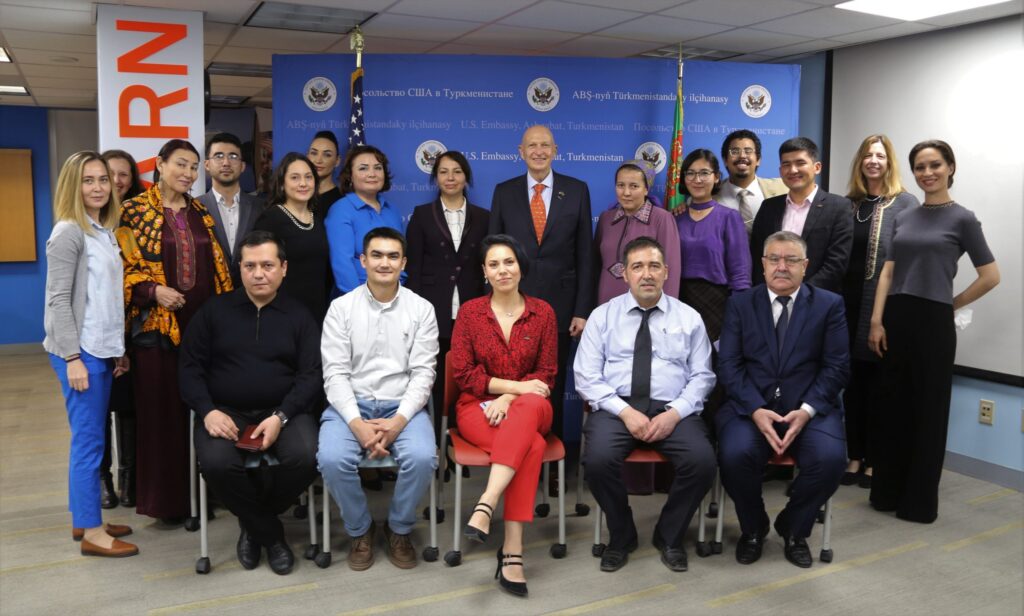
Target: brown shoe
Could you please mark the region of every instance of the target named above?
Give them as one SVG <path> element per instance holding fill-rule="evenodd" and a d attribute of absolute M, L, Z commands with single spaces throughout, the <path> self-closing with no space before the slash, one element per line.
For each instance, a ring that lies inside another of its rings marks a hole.
<path fill-rule="evenodd" d="M 105 529 L 108 535 L 115 538 L 124 537 L 133 533 L 132 528 L 126 525 L 110 524 L 109 523 L 105 525 Z M 84 536 L 85 528 L 72 528 L 72 536 L 74 541 L 81 541 Z"/>
<path fill-rule="evenodd" d="M 375 522 L 371 522 L 370 528 L 364 535 L 352 538 L 348 559 L 348 563 L 351 569 L 357 571 L 362 571 L 371 567 L 374 561 L 373 547 L 373 543 L 375 532 Z"/>
<path fill-rule="evenodd" d="M 85 556 L 114 557 L 114 558 L 134 556 L 139 553 L 138 547 L 133 544 L 114 539 L 111 548 L 105 548 L 92 543 L 83 538 L 81 545 L 81 554 Z"/>
<path fill-rule="evenodd" d="M 386 549 L 387 555 L 392 564 L 401 569 L 409 569 L 414 568 L 418 564 L 416 552 L 411 541 L 410 534 L 400 534 L 394 533 L 386 522 L 384 530 L 386 539 Z"/>

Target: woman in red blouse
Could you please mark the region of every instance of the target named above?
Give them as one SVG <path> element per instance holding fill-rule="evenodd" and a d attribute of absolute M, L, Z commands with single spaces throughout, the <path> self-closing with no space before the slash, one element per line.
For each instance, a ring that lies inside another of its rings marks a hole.
<path fill-rule="evenodd" d="M 491 235 L 482 241 L 483 273 L 492 290 L 490 295 L 470 300 L 461 307 L 453 330 L 450 363 L 461 393 L 456 405 L 457 420 L 462 436 L 491 455 L 491 469 L 486 487 L 465 529 L 466 538 L 482 543 L 487 540 L 491 516 L 502 494 L 506 494 L 504 514 L 505 538 L 498 555 L 497 577 L 502 588 L 518 596 L 527 595 L 522 556 L 523 522 L 532 522 L 535 497 L 545 444 L 544 436 L 552 426 L 552 406 L 549 398 L 555 381 L 557 360 L 557 327 L 554 312 L 546 302 L 519 292 L 520 279 L 528 272 L 529 264 L 520 243 L 509 235 Z"/>

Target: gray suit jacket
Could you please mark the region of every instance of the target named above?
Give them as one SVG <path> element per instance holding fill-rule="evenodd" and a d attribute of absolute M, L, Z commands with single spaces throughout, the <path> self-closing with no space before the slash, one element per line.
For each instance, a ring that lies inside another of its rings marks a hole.
<path fill-rule="evenodd" d="M 240 245 L 246 234 L 251 231 L 260 213 L 261 205 L 258 199 L 244 192 L 239 193 L 239 225 L 233 246 L 229 246 L 222 217 L 218 207 L 216 197 L 212 190 L 198 198 L 206 208 L 215 221 L 215 236 L 225 256 L 229 261 L 229 267 L 233 281 L 237 287 L 240 281 L 239 272 Z"/>

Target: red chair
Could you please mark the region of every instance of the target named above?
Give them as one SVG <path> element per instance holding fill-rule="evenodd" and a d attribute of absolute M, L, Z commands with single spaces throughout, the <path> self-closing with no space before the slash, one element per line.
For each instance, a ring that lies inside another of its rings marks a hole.
<path fill-rule="evenodd" d="M 462 470 L 463 466 L 476 467 L 490 467 L 490 455 L 463 438 L 455 427 L 448 428 L 448 420 L 460 393 L 452 372 L 451 353 L 446 354 L 444 398 L 441 433 L 449 434 L 455 465 L 455 481 L 453 549 L 445 554 L 444 560 L 451 567 L 461 565 L 462 555 L 460 549 L 460 543 L 462 536 L 461 516 L 462 500 Z M 564 474 L 565 448 L 560 439 L 551 432 L 546 437 L 546 446 L 543 457 L 544 480 L 541 492 L 541 504 L 537 505 L 537 515 L 545 518 L 549 509 L 547 502 L 547 486 L 549 478 L 548 463 L 557 460 L 559 485 L 558 500 L 558 525 L 559 529 L 558 542 L 551 546 L 550 553 L 553 558 L 560 559 L 566 556 L 564 491 L 565 487 Z M 447 460 L 441 460 L 441 468 L 446 468 Z M 443 456 L 447 459 L 447 447 Z"/>

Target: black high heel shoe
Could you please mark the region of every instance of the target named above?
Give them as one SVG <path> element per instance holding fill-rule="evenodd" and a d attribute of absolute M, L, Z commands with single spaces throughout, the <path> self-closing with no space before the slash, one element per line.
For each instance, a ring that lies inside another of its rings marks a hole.
<path fill-rule="evenodd" d="M 516 566 L 523 567 L 522 555 L 516 554 L 504 555 L 500 547 L 497 553 L 497 567 L 494 579 L 498 579 L 500 587 L 514 596 L 525 597 L 529 594 L 526 582 L 518 582 L 510 581 L 503 576 L 502 569 L 503 566 Z M 510 559 L 519 559 L 517 561 Z"/>
<path fill-rule="evenodd" d="M 464 532 L 464 535 L 467 539 L 481 544 L 486 542 L 488 538 L 488 533 L 472 526 L 467 522 Z M 490 521 L 493 513 L 493 508 L 489 505 L 483 502 L 478 502 L 474 508 L 473 513 L 479 512 L 485 514 Z"/>

